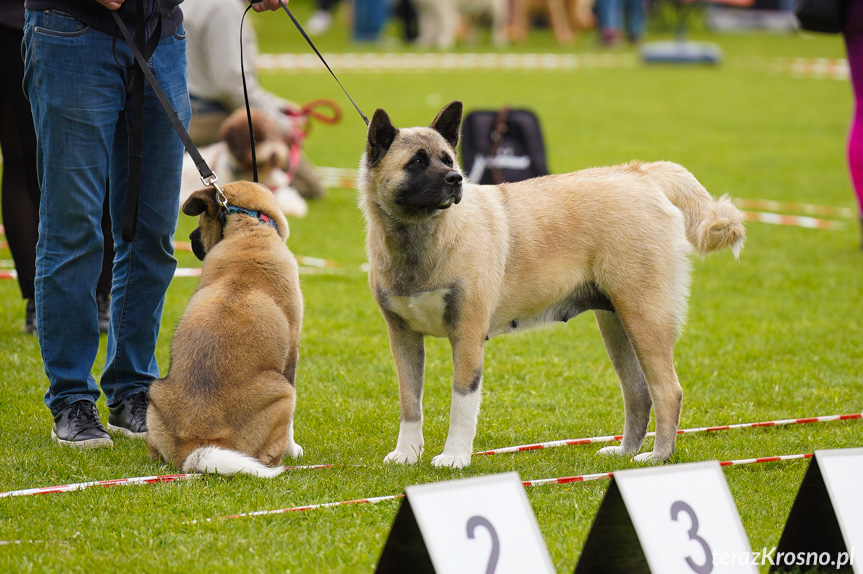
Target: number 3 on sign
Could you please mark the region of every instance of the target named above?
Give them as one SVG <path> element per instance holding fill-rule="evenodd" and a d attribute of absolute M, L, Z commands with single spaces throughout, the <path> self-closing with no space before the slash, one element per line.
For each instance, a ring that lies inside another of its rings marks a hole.
<path fill-rule="evenodd" d="M 683 501 L 678 500 L 673 503 L 671 507 L 671 519 L 678 522 L 678 515 L 683 512 L 689 515 L 691 526 L 688 532 L 689 539 L 700 544 L 704 552 L 705 560 L 704 564 L 697 564 L 690 555 L 685 558 L 686 563 L 692 570 L 698 574 L 711 574 L 713 567 L 713 554 L 707 542 L 702 537 L 698 535 L 698 519 L 694 511 L 690 505 Z"/>
<path fill-rule="evenodd" d="M 651 572 L 666 574 L 721 574 L 727 572 L 758 572 L 752 561 L 751 549 L 719 463 L 713 462 L 668 465 L 663 467 L 628 470 L 615 473 L 614 478 L 638 538 Z"/>

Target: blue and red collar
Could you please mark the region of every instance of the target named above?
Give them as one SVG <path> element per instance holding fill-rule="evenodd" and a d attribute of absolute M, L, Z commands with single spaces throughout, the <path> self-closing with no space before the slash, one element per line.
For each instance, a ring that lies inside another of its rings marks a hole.
<path fill-rule="evenodd" d="M 242 213 L 265 223 L 271 226 L 278 231 L 278 226 L 275 220 L 274 220 L 262 212 L 261 211 L 253 210 L 231 205 L 227 205 L 222 211 L 220 215 L 220 220 L 224 227 L 227 215 L 238 213 Z"/>

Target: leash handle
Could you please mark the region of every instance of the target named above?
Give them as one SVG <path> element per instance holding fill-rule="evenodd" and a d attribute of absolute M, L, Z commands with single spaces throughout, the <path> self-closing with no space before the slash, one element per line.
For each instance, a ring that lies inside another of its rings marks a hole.
<path fill-rule="evenodd" d="M 296 110 L 292 109 L 286 109 L 282 111 L 287 115 L 293 117 L 303 117 L 312 118 L 326 124 L 335 124 L 340 121 L 342 114 L 341 109 L 336 102 L 325 98 L 320 98 L 311 101 L 305 104 L 300 108 Z M 326 108 L 330 110 L 331 114 L 326 114 L 316 110 L 319 108 Z"/>
<path fill-rule="evenodd" d="M 361 117 L 367 126 L 369 125 L 369 121 L 348 93 L 316 47 L 313 42 L 302 27 L 299 22 L 289 10 L 283 0 L 279 0 L 280 5 L 290 18 L 303 37 L 325 66 Z"/>
<path fill-rule="evenodd" d="M 139 67 L 149 83 L 178 135 L 194 162 L 204 185 L 214 187 L 217 192 L 217 201 L 224 209 L 227 205 L 227 199 L 222 189 L 217 183 L 218 177 L 210 168 L 201 155 L 160 86 L 143 55 L 136 45 L 128 29 L 115 9 L 111 13 L 117 26 L 131 50 Z"/>

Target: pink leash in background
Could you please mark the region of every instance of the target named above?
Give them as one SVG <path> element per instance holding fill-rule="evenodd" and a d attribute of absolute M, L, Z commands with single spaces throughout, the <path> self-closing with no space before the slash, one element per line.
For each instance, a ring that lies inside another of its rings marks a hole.
<path fill-rule="evenodd" d="M 297 109 L 284 109 L 283 113 L 292 118 L 293 131 L 289 149 L 289 164 L 286 172 L 288 176 L 288 184 L 292 183 L 299 165 L 302 145 L 305 139 L 309 135 L 311 128 L 310 119 L 314 119 L 326 124 L 332 125 L 338 123 L 342 116 L 342 111 L 339 105 L 332 100 L 321 98 L 309 102 Z M 318 108 L 327 108 L 331 111 L 329 115 L 317 110 Z"/>

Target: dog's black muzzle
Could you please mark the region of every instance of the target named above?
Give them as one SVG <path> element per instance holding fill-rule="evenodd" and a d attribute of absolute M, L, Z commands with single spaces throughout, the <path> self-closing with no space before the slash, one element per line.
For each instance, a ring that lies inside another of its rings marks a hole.
<path fill-rule="evenodd" d="M 449 207 L 453 204 L 458 204 L 462 198 L 462 188 L 463 176 L 454 170 L 447 173 L 444 177 L 445 182 L 449 188 L 450 194 L 445 196 L 445 202 L 439 206 L 439 209 L 445 209 Z"/>
<path fill-rule="evenodd" d="M 204 245 L 201 239 L 201 233 L 200 226 L 191 232 L 189 236 L 191 243 L 192 250 L 195 256 L 201 261 L 203 261 L 206 255 Z"/>
<path fill-rule="evenodd" d="M 420 181 L 409 181 L 404 189 L 395 200 L 396 205 L 409 210 L 442 210 L 460 202 L 462 198 L 462 186 L 463 178 L 461 174 L 454 170 L 450 170 L 435 177 L 416 178 Z"/>

